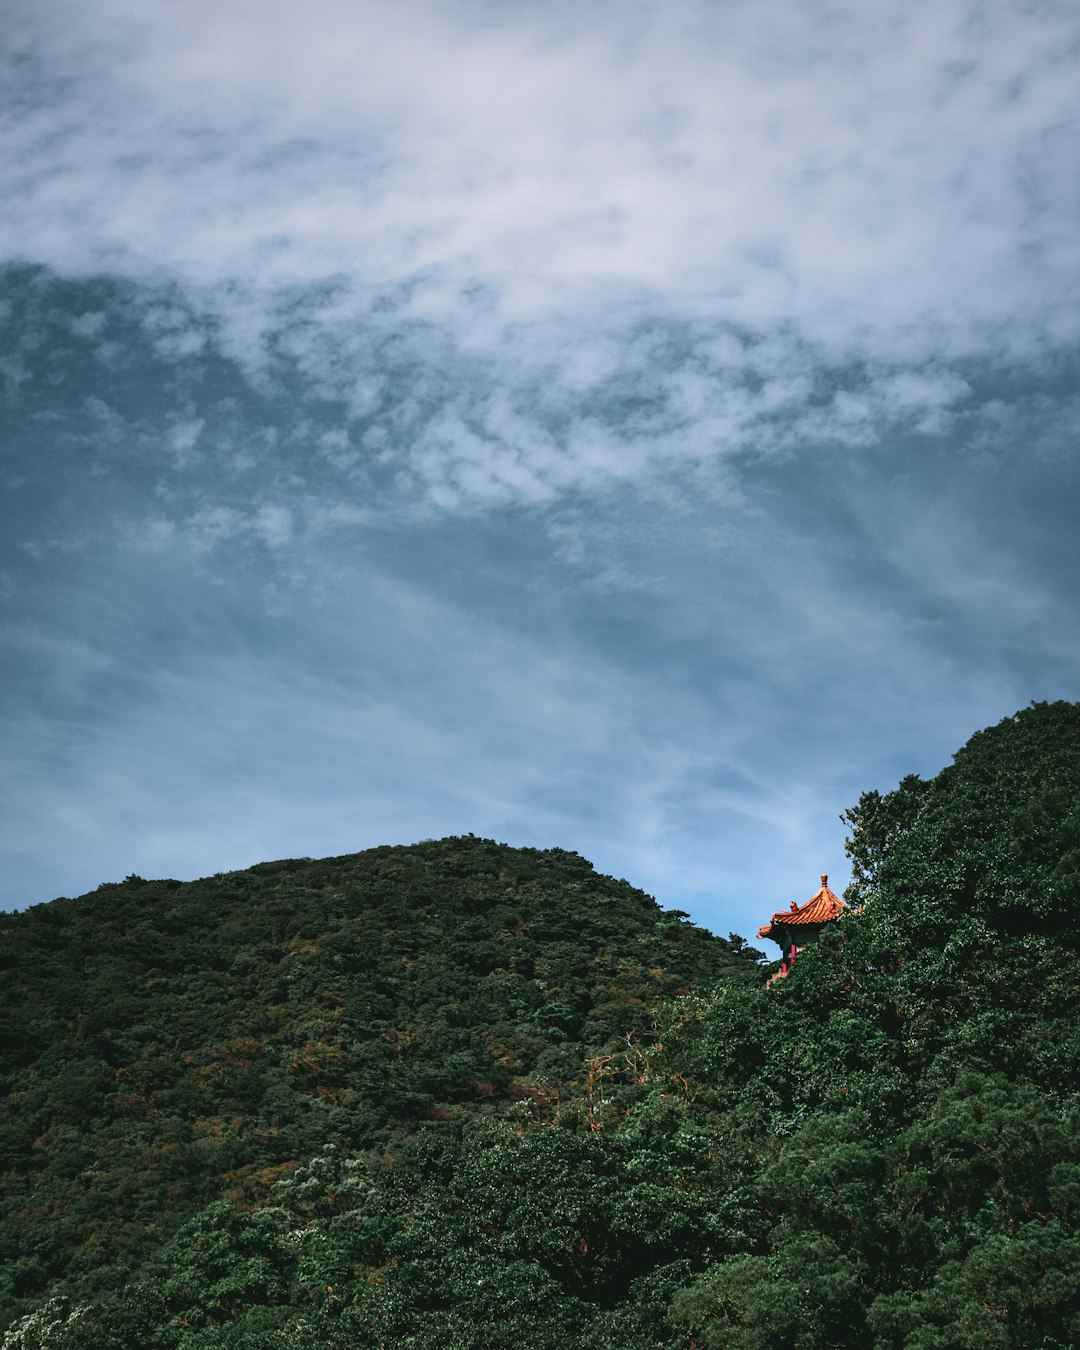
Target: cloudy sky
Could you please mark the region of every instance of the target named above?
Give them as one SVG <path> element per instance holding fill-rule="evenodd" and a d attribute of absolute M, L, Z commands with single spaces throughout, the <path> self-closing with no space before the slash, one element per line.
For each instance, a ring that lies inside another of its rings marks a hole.
<path fill-rule="evenodd" d="M 518 844 L 571 848 L 721 931 L 750 932 L 776 907 L 847 879 L 840 810 L 909 772 L 935 773 L 972 732 L 1037 699 L 1079 698 L 1080 138 L 1080 11 L 1071 0 L 874 0 L 542 0 L 139 0 L 8 0 L 0 77 L 0 311 L 3 906 L 83 892 L 129 873 L 188 878 L 280 856 L 317 856 L 468 831 Z"/>

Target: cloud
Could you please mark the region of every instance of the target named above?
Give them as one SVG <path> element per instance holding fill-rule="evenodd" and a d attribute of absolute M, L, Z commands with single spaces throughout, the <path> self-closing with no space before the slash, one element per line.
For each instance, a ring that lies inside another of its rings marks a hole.
<path fill-rule="evenodd" d="M 187 873 L 249 864 L 263 857 L 350 850 L 425 833 L 475 830 L 541 846 L 605 841 L 614 867 L 640 866 L 651 875 L 685 786 L 699 781 L 738 739 L 714 726 L 709 755 L 668 734 L 682 719 L 713 720 L 696 696 L 683 695 L 657 710 L 649 685 L 605 657 L 529 636 L 387 577 L 374 577 L 359 597 L 335 596 L 333 611 L 341 621 L 329 629 L 293 611 L 274 640 L 258 634 L 258 618 L 233 626 L 227 650 L 206 617 L 200 640 L 163 654 L 159 635 L 145 630 L 137 584 L 129 582 L 121 612 L 100 575 L 74 631 L 62 638 L 31 623 L 12 633 L 15 651 L 31 663 L 48 654 L 47 675 L 11 698 L 5 736 L 22 773 L 0 843 L 17 881 L 22 862 L 59 837 L 72 868 L 59 870 L 73 890 L 92 886 L 117 834 L 130 841 L 129 868 Z M 200 604 L 189 614 L 175 595 L 158 602 L 164 627 L 182 613 L 189 630 L 214 609 L 202 589 Z M 614 862 L 627 818 L 634 823 L 633 856 Z M 94 718 L 71 735 L 71 713 L 94 704 Z M 771 816 L 764 802 L 749 812 Z"/>
<path fill-rule="evenodd" d="M 7 648 L 9 847 L 22 898 L 40 898 L 61 870 L 68 890 L 135 870 L 190 875 L 281 853 L 322 853 L 458 830 L 573 848 L 710 916 L 744 904 L 743 927 L 791 894 L 798 868 L 842 874 L 836 813 L 866 788 L 937 768 L 969 732 L 1036 697 L 1074 696 L 1079 183 L 1073 108 L 1080 18 L 1072 4 L 950 0 L 940 4 L 671 0 L 374 2 L 18 0 L 8 7 L 0 88 L 0 311 L 9 539 L 0 543 Z"/>
<path fill-rule="evenodd" d="M 210 324 L 256 381 L 280 376 L 284 357 L 321 396 L 344 400 L 350 419 L 394 423 L 407 481 L 441 509 L 548 500 L 570 491 L 652 479 L 672 466 L 802 439 L 871 446 L 899 425 L 938 435 L 964 394 L 970 363 L 1034 363 L 1080 335 L 1077 296 L 1080 183 L 1072 127 L 1078 21 L 1073 6 L 950 1 L 927 11 L 904 4 L 603 4 L 591 7 L 414 2 L 397 7 L 329 0 L 142 5 L 98 0 L 92 5 L 22 6 L 13 24 L 0 254 L 79 274 L 107 270 L 156 284 L 171 278 L 186 299 L 143 316 L 161 355 L 179 360 L 202 351 Z M 404 401 L 387 368 L 413 377 L 414 397 Z M 834 388 L 858 365 L 860 388 Z"/>
<path fill-rule="evenodd" d="M 259 512 L 211 517 L 154 541 L 134 569 L 124 549 L 95 550 L 60 615 L 8 625 L 10 680 L 5 704 L 7 900 L 44 899 L 43 886 L 78 892 L 126 871 L 193 876 L 274 856 L 330 853 L 466 830 L 529 845 L 570 847 L 714 922 L 746 930 L 808 872 L 806 892 L 821 869 L 843 878 L 838 812 L 868 786 L 890 787 L 904 771 L 934 772 L 968 732 L 1003 715 L 1076 668 L 1076 640 L 1062 630 L 1053 645 L 1036 639 L 1061 604 L 1029 602 L 1047 589 L 1016 561 L 987 577 L 985 531 L 959 530 L 945 500 L 936 515 L 908 513 L 914 490 L 883 519 L 880 502 L 852 488 L 833 507 L 836 531 L 803 530 L 777 519 L 716 523 L 708 504 L 641 510 L 618 519 L 585 511 L 482 531 L 467 519 L 408 528 L 365 525 L 344 540 L 334 529 L 306 536 L 292 595 L 248 551 L 278 545 L 257 539 Z M 542 545 L 551 534 L 560 553 L 550 560 Z"/>

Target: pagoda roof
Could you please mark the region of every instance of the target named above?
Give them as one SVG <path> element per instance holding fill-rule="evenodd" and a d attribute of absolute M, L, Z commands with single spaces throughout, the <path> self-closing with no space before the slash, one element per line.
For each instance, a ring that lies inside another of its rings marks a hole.
<path fill-rule="evenodd" d="M 773 939 L 773 928 L 806 925 L 820 925 L 838 918 L 846 909 L 846 905 L 828 888 L 828 874 L 821 874 L 821 888 L 806 902 L 800 906 L 792 902 L 789 909 L 774 913 L 770 922 L 759 929 L 758 936 Z"/>

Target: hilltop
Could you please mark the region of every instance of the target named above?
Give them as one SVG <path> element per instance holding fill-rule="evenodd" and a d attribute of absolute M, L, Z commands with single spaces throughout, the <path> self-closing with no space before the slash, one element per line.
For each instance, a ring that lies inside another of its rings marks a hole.
<path fill-rule="evenodd" d="M 136 878 L 0 918 L 4 1039 L 0 1131 L 8 1315 L 49 1291 L 120 1288 L 203 1203 L 227 1197 L 244 1206 L 264 1205 L 274 1183 L 330 1145 L 352 1153 L 398 1149 L 424 1122 L 446 1123 L 511 1113 L 515 1119 L 552 1120 L 603 1109 L 584 1097 L 589 1058 L 650 1043 L 656 1011 L 672 997 L 752 972 L 752 961 L 626 883 L 599 874 L 576 853 L 519 849 L 465 836 L 320 860 L 283 860 L 187 883 Z"/>
<path fill-rule="evenodd" d="M 4 1134 L 7 1350 L 397 1350 L 657 1350 L 1070 1350 L 1080 1343 L 1080 973 L 1073 953 L 1080 888 L 1080 704 L 1037 704 L 975 735 L 937 776 L 865 793 L 844 815 L 854 876 L 845 913 L 772 985 L 740 939 L 723 943 L 573 855 L 456 839 L 329 860 L 281 862 L 188 885 L 129 881 L 5 919 L 0 934 L 19 975 L 8 984 Z"/>

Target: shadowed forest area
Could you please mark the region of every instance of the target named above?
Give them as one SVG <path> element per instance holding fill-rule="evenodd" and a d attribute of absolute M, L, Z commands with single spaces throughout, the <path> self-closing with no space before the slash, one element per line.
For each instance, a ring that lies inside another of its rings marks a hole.
<path fill-rule="evenodd" d="M 328 859 L 279 861 L 190 883 L 137 878 L 0 918 L 2 1029 L 0 1346 L 5 1350 L 174 1350 L 351 1347 L 752 1350 L 1068 1350 L 1080 1343 L 1080 982 L 1074 952 L 1080 893 L 1080 704 L 1037 704 L 974 736 L 935 779 L 906 778 L 891 793 L 868 792 L 844 814 L 853 873 L 846 912 L 780 981 L 741 938 L 719 939 L 570 852 L 517 849 L 469 836 Z"/>

